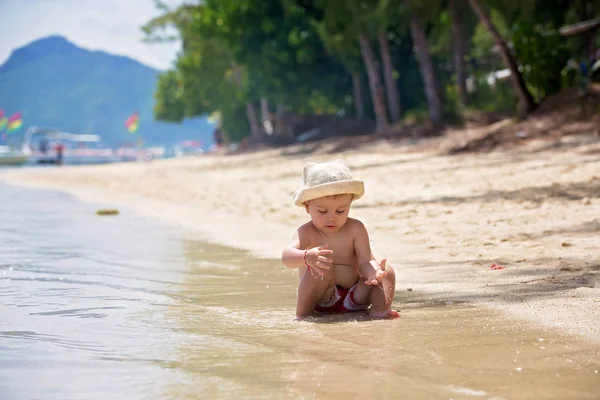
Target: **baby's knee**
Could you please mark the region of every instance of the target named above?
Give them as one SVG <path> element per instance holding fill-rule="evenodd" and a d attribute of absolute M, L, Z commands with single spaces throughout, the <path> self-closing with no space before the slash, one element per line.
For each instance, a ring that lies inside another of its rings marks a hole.
<path fill-rule="evenodd" d="M 386 273 L 386 279 L 392 282 L 395 282 L 395 273 L 394 269 L 390 265 L 386 265 L 385 271 Z"/>

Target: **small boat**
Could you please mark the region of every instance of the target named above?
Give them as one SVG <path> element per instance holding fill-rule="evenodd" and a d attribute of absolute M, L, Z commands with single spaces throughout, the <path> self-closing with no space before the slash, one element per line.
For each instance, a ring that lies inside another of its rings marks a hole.
<path fill-rule="evenodd" d="M 29 156 L 22 151 L 13 149 L 11 147 L 4 145 L 0 145 L 0 165 L 8 165 L 13 166 L 22 165 L 28 162 Z"/>
<path fill-rule="evenodd" d="M 60 165 L 64 163 L 69 164 L 91 164 L 112 162 L 112 150 L 96 146 L 102 141 L 100 135 L 86 134 L 78 134 L 65 132 L 55 128 L 47 127 L 32 126 L 26 131 L 23 143 L 23 148 L 30 149 L 31 154 L 28 161 L 32 164 L 51 164 Z"/>

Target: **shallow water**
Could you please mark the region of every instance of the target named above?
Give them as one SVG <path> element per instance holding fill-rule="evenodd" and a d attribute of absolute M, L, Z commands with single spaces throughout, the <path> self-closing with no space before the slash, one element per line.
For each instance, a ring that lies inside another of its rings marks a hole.
<path fill-rule="evenodd" d="M 103 205 L 85 204 L 61 193 L 17 188 L 0 184 L 0 399 L 16 399 L 193 398 L 328 398 L 399 398 L 424 399 L 495 398 L 542 399 L 546 398 L 585 399 L 600 398 L 600 345 L 512 320 L 490 310 L 432 300 L 413 292 L 399 292 L 395 303 L 404 317 L 394 321 L 371 321 L 358 314 L 316 319 L 309 322 L 293 323 L 296 277 L 276 260 L 256 260 L 243 251 L 203 243 L 188 232 L 124 211 L 116 217 L 98 217 L 94 211 Z"/>

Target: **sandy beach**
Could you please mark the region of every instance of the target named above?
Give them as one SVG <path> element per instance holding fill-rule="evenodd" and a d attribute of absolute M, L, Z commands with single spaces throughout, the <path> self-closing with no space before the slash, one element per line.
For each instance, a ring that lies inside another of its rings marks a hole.
<path fill-rule="evenodd" d="M 339 160 L 347 164 L 356 177 L 365 181 L 366 195 L 354 204 L 350 215 L 363 221 L 370 232 L 374 254 L 378 258 L 387 258 L 397 271 L 397 291 L 420 291 L 447 301 L 468 301 L 502 310 L 513 317 L 526 319 L 536 324 L 600 341 L 600 158 L 600 139 L 582 140 L 566 137 L 554 142 L 533 142 L 527 146 L 479 154 L 441 155 L 435 152 L 405 147 L 380 140 L 354 148 L 342 149 L 339 141 L 310 144 L 237 155 L 217 155 L 134 163 L 53 168 L 8 169 L 0 171 L 0 180 L 13 184 L 62 190 L 88 201 L 98 201 L 132 209 L 197 231 L 205 240 L 249 250 L 261 257 L 278 258 L 297 226 L 307 220 L 306 211 L 292 204 L 292 194 L 299 185 L 303 166 L 308 160 L 317 162 Z M 493 263 L 506 267 L 499 270 L 490 269 Z"/>

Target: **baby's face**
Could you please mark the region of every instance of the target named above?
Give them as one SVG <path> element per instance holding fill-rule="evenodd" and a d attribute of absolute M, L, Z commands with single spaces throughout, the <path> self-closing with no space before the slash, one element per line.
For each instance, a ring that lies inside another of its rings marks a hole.
<path fill-rule="evenodd" d="M 353 198 L 352 194 L 346 194 L 342 195 L 330 196 L 315 199 L 308 201 L 305 205 L 306 211 L 311 217 L 312 222 L 318 230 L 331 233 L 338 232 L 344 225 L 348 219 L 348 215 Z"/>

